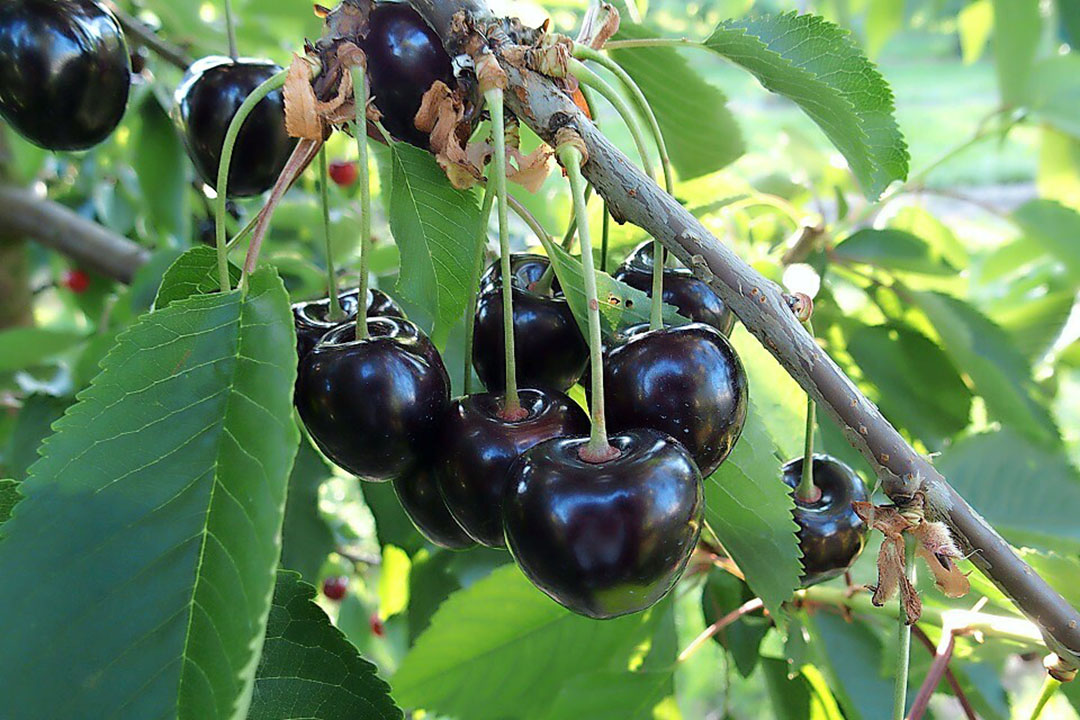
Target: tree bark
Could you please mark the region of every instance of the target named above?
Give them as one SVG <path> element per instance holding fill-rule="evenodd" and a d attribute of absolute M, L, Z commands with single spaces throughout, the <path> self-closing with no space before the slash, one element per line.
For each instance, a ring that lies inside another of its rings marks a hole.
<path fill-rule="evenodd" d="M 952 488 L 927 458 L 915 451 L 803 328 L 791 311 L 780 288 L 759 274 L 713 235 L 675 199 L 662 190 L 601 133 L 551 79 L 503 61 L 510 82 L 505 95 L 508 107 L 543 139 L 553 143 L 555 132 L 566 125 L 578 130 L 590 154 L 583 172 L 620 222 L 631 222 L 656 237 L 699 277 L 713 287 L 724 302 L 813 399 L 838 422 L 848 440 L 874 467 L 889 498 L 903 506 L 918 491 L 924 492 L 929 516 L 945 521 L 970 554 L 970 560 L 1040 628 L 1049 648 L 1075 667 L 1080 665 L 1080 614 L 1014 553 L 1011 547 Z M 490 11 L 479 0 L 410 0 L 451 47 L 460 45 L 449 35 L 454 14 L 464 10 L 478 20 L 492 19 Z"/>

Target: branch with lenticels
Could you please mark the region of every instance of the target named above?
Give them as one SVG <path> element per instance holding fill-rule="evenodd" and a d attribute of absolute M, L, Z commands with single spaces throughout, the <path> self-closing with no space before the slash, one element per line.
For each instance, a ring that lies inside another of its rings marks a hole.
<path fill-rule="evenodd" d="M 710 284 L 726 304 L 787 371 L 842 428 L 847 439 L 868 459 L 880 478 L 884 492 L 902 508 L 919 492 L 924 496 L 927 518 L 946 523 L 973 563 L 1039 627 L 1049 649 L 1058 655 L 1065 667 L 1080 668 L 1080 614 L 1014 553 L 1006 541 L 954 490 L 928 459 L 916 452 L 803 328 L 779 287 L 758 273 L 715 237 L 674 198 L 667 194 L 608 140 L 551 78 L 503 61 L 510 78 L 505 97 L 509 109 L 541 137 L 552 143 L 559 128 L 572 127 L 583 138 L 589 157 L 583 172 L 618 220 L 632 223 L 658 239 L 699 277 Z M 452 37 L 455 13 L 462 12 L 481 24 L 495 20 L 481 0 L 410 0 L 443 38 L 448 47 L 457 47 L 462 38 Z M 492 44 L 514 39 L 492 32 Z M 512 35 L 513 25 L 503 24 Z"/>

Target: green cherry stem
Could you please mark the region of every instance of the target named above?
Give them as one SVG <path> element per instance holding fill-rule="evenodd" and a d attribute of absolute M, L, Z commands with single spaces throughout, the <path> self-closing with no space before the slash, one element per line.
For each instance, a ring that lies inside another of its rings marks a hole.
<path fill-rule="evenodd" d="M 228 251 L 226 239 L 226 213 L 229 172 L 234 148 L 242 126 L 255 107 L 268 95 L 284 85 L 288 71 L 283 69 L 254 89 L 243 102 L 230 123 L 224 139 L 219 165 L 216 185 L 215 212 L 215 236 L 217 252 L 220 290 L 225 293 L 231 290 L 231 283 L 228 266 Z"/>
<path fill-rule="evenodd" d="M 355 116 L 352 126 L 358 149 L 358 181 L 361 195 L 360 200 L 360 274 L 356 334 L 357 341 L 368 338 L 367 313 L 369 286 L 371 244 L 371 194 L 368 159 L 367 117 L 366 113 L 368 94 L 366 67 L 362 65 L 355 65 L 351 69 L 354 92 Z"/>
<path fill-rule="evenodd" d="M 479 221 L 479 230 L 474 258 L 468 306 L 465 317 L 465 339 L 463 368 L 464 374 L 464 395 L 470 395 L 473 390 L 472 353 L 474 344 L 475 318 L 479 296 L 478 288 L 479 278 L 483 268 L 488 225 L 495 197 L 493 184 L 488 184 L 485 190 Z"/>
<path fill-rule="evenodd" d="M 584 179 L 581 170 L 583 158 L 579 149 L 568 142 L 557 149 L 558 158 L 567 171 L 578 216 L 582 220 L 579 225 L 579 231 L 588 321 L 592 395 L 590 399 L 591 421 L 591 433 L 589 442 L 580 453 L 582 461 L 600 463 L 616 457 L 619 452 L 609 443 L 606 426 L 602 362 L 602 341 L 598 295 L 591 237 L 585 209 Z"/>
<path fill-rule="evenodd" d="M 502 285 L 505 375 L 504 404 L 501 413 L 505 419 L 520 419 L 525 414 L 520 402 L 516 372 L 516 356 L 514 332 L 513 297 L 513 286 L 509 237 L 508 209 L 507 196 L 505 125 L 502 89 L 497 87 L 483 93 L 490 114 L 494 141 L 494 155 L 491 166 L 494 177 L 494 187 L 498 202 L 498 213 L 500 260 L 500 270 Z"/>
<path fill-rule="evenodd" d="M 898 638 L 895 660 L 895 678 L 893 704 L 893 720 L 903 720 L 905 716 L 909 672 L 911 637 L 911 628 L 907 614 L 902 602 L 898 601 L 901 609 L 897 616 Z M 916 579 L 916 573 L 913 541 L 906 538 L 905 550 L 906 570 L 913 586 Z"/>
<path fill-rule="evenodd" d="M 808 503 L 816 502 L 821 496 L 821 490 L 815 486 L 813 479 L 814 440 L 816 420 L 816 403 L 808 394 L 807 401 L 803 463 L 801 478 L 795 493 L 797 498 Z M 812 323 L 808 320 L 803 323 L 812 338 L 814 334 Z"/>
<path fill-rule="evenodd" d="M 328 192 L 328 179 L 326 149 L 324 144 L 319 153 L 319 181 L 324 230 L 327 278 L 330 304 L 329 317 L 330 321 L 338 321 L 344 318 L 344 313 L 340 302 L 332 250 L 329 201 Z"/>
<path fill-rule="evenodd" d="M 231 0 L 224 0 L 224 8 L 228 45 L 229 56 L 235 61 L 238 57 L 238 48 L 235 27 L 235 23 Z"/>
<path fill-rule="evenodd" d="M 611 217 L 606 199 L 603 204 L 603 217 L 601 243 L 601 247 L 600 268 L 601 272 L 606 272 L 609 250 L 610 221 Z"/>
<path fill-rule="evenodd" d="M 1049 675 L 1047 675 L 1035 704 L 1029 717 L 1029 720 L 1038 720 L 1041 716 L 1043 711 L 1061 684 L 1061 682 Z"/>

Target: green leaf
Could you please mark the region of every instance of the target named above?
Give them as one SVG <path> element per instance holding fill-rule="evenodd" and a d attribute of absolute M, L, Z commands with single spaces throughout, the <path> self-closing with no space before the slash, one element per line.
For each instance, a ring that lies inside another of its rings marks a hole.
<path fill-rule="evenodd" d="M 802 569 L 796 532 L 798 528 L 793 519 L 794 504 L 789 488 L 781 481 L 781 464 L 777 457 L 777 447 L 765 428 L 755 403 L 751 400 L 747 421 L 740 439 L 731 455 L 706 482 L 706 519 L 744 574 L 756 597 L 760 597 L 776 622 L 782 626 L 784 616 L 781 606 L 799 586 Z"/>
<path fill-rule="evenodd" d="M 560 689 L 583 673 L 604 670 L 626 670 L 635 647 L 651 633 L 657 609 L 602 622 L 573 614 L 545 596 L 528 581 L 515 566 L 505 566 L 444 602 L 406 657 L 392 681 L 396 698 L 404 706 L 474 720 L 492 720 L 516 716 L 524 707 L 539 714 L 553 702 Z"/>
<path fill-rule="evenodd" d="M 846 31 L 817 16 L 784 13 L 776 15 L 725 21 L 719 24 L 704 44 L 751 72 L 766 89 L 784 96 L 795 102 L 813 119 L 845 157 L 867 196 L 875 200 L 892 181 L 906 179 L 910 154 L 893 116 L 893 93 L 874 65 L 863 56 Z"/>
<path fill-rule="evenodd" d="M 22 619 L 6 629 L 6 641 L 0 645 L 0 673 L 5 679 L 5 708 L 15 717 L 34 717 L 46 706 L 55 717 L 106 717 L 124 713 L 139 717 L 243 717 L 249 701 L 277 566 L 286 484 L 298 440 L 292 417 L 291 392 L 295 378 L 295 340 L 287 293 L 271 270 L 251 275 L 249 291 L 188 298 L 143 318 L 120 336 L 102 371 L 62 419 L 20 490 L 24 497 L 0 533 L 0 616 Z M 59 584 L 78 591 L 55 592 Z"/>
<path fill-rule="evenodd" d="M 72 401 L 68 398 L 60 398 L 52 395 L 34 394 L 26 398 L 19 413 L 8 444 L 6 470 L 14 478 L 21 481 L 26 478 L 28 470 L 38 458 L 38 450 L 43 440 L 52 433 L 52 426 L 63 414 Z"/>
<path fill-rule="evenodd" d="M 1037 186 L 1040 197 L 1059 202 L 1075 210 L 1080 210 L 1080 135 L 1069 135 L 1050 126 L 1044 126 L 1041 131 L 1041 140 L 1037 178 Z"/>
<path fill-rule="evenodd" d="M 807 400 L 803 390 L 761 343 L 739 323 L 732 333 L 731 341 L 747 372 L 753 405 L 761 422 L 782 456 L 789 458 L 800 456 L 803 451 Z M 774 477 L 780 478 L 778 470 Z"/>
<path fill-rule="evenodd" d="M 188 184 L 188 162 L 185 150 L 172 122 L 152 93 L 143 103 L 139 115 L 141 121 L 134 142 L 133 163 L 152 224 L 161 236 L 171 235 L 174 239 L 186 241 L 191 236 Z"/>
<path fill-rule="evenodd" d="M 384 620 L 407 609 L 409 602 L 409 576 L 411 565 L 409 557 L 402 549 L 392 545 L 382 547 L 382 563 L 379 569 L 379 576 L 377 588 L 379 600 L 379 615 Z"/>
<path fill-rule="evenodd" d="M 21 327 L 0 331 L 0 372 L 6 372 L 25 369 L 45 362 L 51 358 L 71 348 L 84 339 L 83 333 L 32 327 Z"/>
<path fill-rule="evenodd" d="M 786 661 L 765 657 L 760 660 L 775 717 L 779 720 L 843 720 L 844 717 L 823 678 L 815 667 L 808 665 L 791 679 L 788 675 L 788 665 Z"/>
<path fill-rule="evenodd" d="M 390 227 L 401 253 L 401 272 L 396 289 L 407 299 L 431 309 L 435 319 L 433 338 L 439 346 L 443 346 L 451 327 L 463 314 L 472 285 L 473 259 L 479 238 L 480 208 L 475 193 L 457 190 L 453 188 L 431 154 L 405 143 L 394 143 L 391 149 L 392 177 L 390 185 L 389 210 Z"/>
<path fill-rule="evenodd" d="M 633 325 L 650 323 L 651 300 L 647 294 L 616 280 L 606 273 L 597 270 L 596 275 L 602 330 L 606 338 L 619 331 Z M 553 254 L 549 256 L 565 297 L 584 336 L 588 335 L 587 304 L 584 288 L 584 270 L 580 258 L 572 256 L 558 245 L 552 245 Z M 678 315 L 676 307 L 664 303 L 663 314 L 665 324 L 673 326 L 688 324 L 689 320 Z"/>
<path fill-rule="evenodd" d="M 939 469 L 959 493 L 1000 532 L 1017 544 L 1029 543 L 1052 547 L 1065 543 L 1080 552 L 1080 527 L 1076 522 L 1076 508 L 1080 506 L 1080 478 L 1061 450 L 1052 451 L 1035 444 L 1009 426 L 1000 430 L 968 437 L 948 448 L 936 462 Z"/>
<path fill-rule="evenodd" d="M 639 86 L 653 110 L 667 146 L 671 160 L 681 180 L 689 180 L 712 173 L 730 164 L 745 152 L 740 129 L 734 117 L 726 106 L 727 99 L 721 91 L 704 80 L 677 51 L 671 48 L 656 47 L 612 51 L 610 56 L 627 71 Z M 649 24 L 635 25 L 625 19 L 613 39 L 626 39 L 656 37 L 661 33 Z"/>
<path fill-rule="evenodd" d="M 970 262 L 970 257 L 967 249 L 950 228 L 929 212 L 921 207 L 912 205 L 902 208 L 889 220 L 889 227 L 915 235 L 929 245 L 932 255 L 942 257 L 948 264 L 958 268 L 967 268 Z"/>
<path fill-rule="evenodd" d="M 1007 106 L 1020 106 L 1025 104 L 1030 96 L 1030 79 L 1041 32 L 1041 22 L 1038 3 L 1027 0 L 992 0 L 994 13 L 994 48 L 997 72 L 1002 101 Z"/>
<path fill-rule="evenodd" d="M 921 307 L 940 336 L 941 344 L 958 369 L 969 376 L 976 392 L 983 397 L 992 415 L 1033 438 L 1046 442 L 1057 442 L 1059 433 L 1049 412 L 1039 399 L 1029 363 L 1013 345 L 1005 332 L 970 305 L 954 297 L 932 292 L 914 292 L 909 295 Z"/>
<path fill-rule="evenodd" d="M 821 659 L 827 676 L 833 681 L 829 684 L 849 720 L 886 718 L 891 716 L 893 681 L 880 675 L 882 648 L 880 641 L 863 622 L 851 622 L 835 614 L 825 612 L 816 614 L 808 621 L 816 640 L 813 644 Z"/>
<path fill-rule="evenodd" d="M 1025 204 L 1015 211 L 1013 218 L 1029 239 L 1034 240 L 1047 252 L 1056 258 L 1066 266 L 1075 284 L 1080 285 L 1080 245 L 1077 241 L 1080 236 L 1080 213 L 1051 200 L 1036 199 Z"/>
<path fill-rule="evenodd" d="M 588 673 L 572 678 L 558 693 L 553 704 L 543 713 L 528 716 L 539 720 L 566 720 L 570 718 L 579 718 L 591 720 L 631 720 L 639 718 L 655 718 L 654 710 L 673 694 L 673 671 L 635 672 L 601 671 Z"/>
<path fill-rule="evenodd" d="M 250 710 L 247 716 L 249 720 L 337 720 L 344 717 L 353 720 L 390 720 L 403 717 L 402 712 L 391 699 L 388 685 L 377 676 L 375 666 L 363 659 L 357 650 L 333 624 L 322 609 L 314 602 L 315 588 L 301 581 L 297 574 L 282 570 L 277 575 L 262 654 L 256 671 L 255 686 Z"/>
<path fill-rule="evenodd" d="M 318 573 L 328 554 L 336 548 L 332 531 L 319 511 L 319 488 L 331 476 L 331 470 L 322 457 L 307 441 L 302 441 L 290 475 L 282 535 L 281 566 L 300 573 L 308 582 L 315 582 L 318 578 Z"/>
<path fill-rule="evenodd" d="M 461 589 L 462 585 L 451 571 L 451 564 L 455 558 L 455 552 L 438 549 L 431 551 L 423 549 L 411 558 L 412 565 L 409 575 L 409 601 L 407 610 L 410 646 L 429 625 L 432 617 L 441 603 L 452 593 Z"/>
<path fill-rule="evenodd" d="M 1074 52 L 1064 55 L 1057 55 L 1041 61 L 1033 67 L 1031 81 L 1031 109 L 1034 115 L 1055 128 L 1076 138 L 1080 138 L 1080 85 L 1076 80 L 1080 67 L 1080 59 Z"/>
<path fill-rule="evenodd" d="M 154 305 L 157 310 L 164 309 L 177 300 L 182 300 L 192 296 L 216 292 L 220 289 L 216 251 L 212 247 L 198 246 L 187 251 L 182 255 L 166 270 L 161 282 Z M 233 288 L 237 285 L 241 276 L 241 270 L 230 263 L 229 269 Z"/>
<path fill-rule="evenodd" d="M 379 544 L 383 546 L 392 544 L 413 553 L 424 547 L 427 543 L 403 510 L 391 483 L 360 483 L 360 490 L 366 504 L 374 516 L 376 533 Z"/>
<path fill-rule="evenodd" d="M 748 614 L 730 624 L 712 638 L 727 649 L 740 675 L 748 679 L 757 666 L 760 656 L 760 646 L 772 623 L 764 617 Z M 746 583 L 726 571 L 714 569 L 709 574 L 702 596 L 702 611 L 705 625 L 710 626 L 754 597 Z"/>
<path fill-rule="evenodd" d="M 876 400 L 886 417 L 909 430 L 935 448 L 967 427 L 972 403 L 972 395 L 949 358 L 939 346 L 917 331 L 904 327 L 858 325 L 847 339 L 847 349 L 867 379 L 878 389 Z"/>
<path fill-rule="evenodd" d="M 0 480 L 0 525 L 6 522 L 10 517 L 15 506 L 21 498 L 19 491 L 19 487 L 20 483 L 15 480 L 8 479 Z"/>
<path fill-rule="evenodd" d="M 1014 345 L 1032 362 L 1040 360 L 1052 347 L 1060 336 L 1070 317 L 1077 296 L 1073 289 L 1054 292 L 1019 303 L 1012 303 L 994 314 L 994 321 L 1010 334 Z"/>
<path fill-rule="evenodd" d="M 888 271 L 903 271 L 928 275 L 953 276 L 958 272 L 946 259 L 932 249 L 926 241 L 910 233 L 894 229 L 864 229 L 856 232 L 837 245 L 833 251 L 838 257 L 847 261 L 872 265 Z"/>

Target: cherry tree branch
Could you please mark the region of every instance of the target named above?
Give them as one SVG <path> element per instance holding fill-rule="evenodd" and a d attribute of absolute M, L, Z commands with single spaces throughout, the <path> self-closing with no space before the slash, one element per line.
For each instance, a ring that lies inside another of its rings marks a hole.
<path fill-rule="evenodd" d="M 0 185 L 0 235 L 27 237 L 70 257 L 80 266 L 125 283 L 130 283 L 135 273 L 150 257 L 146 249 L 61 205 L 41 197 L 28 189 Z"/>
<path fill-rule="evenodd" d="M 607 202 L 616 221 L 633 223 L 656 237 L 700 278 L 710 284 L 741 321 L 815 401 L 841 426 L 847 439 L 874 466 L 886 495 L 903 506 L 919 491 L 924 493 L 929 517 L 945 521 L 970 554 L 970 560 L 1040 628 L 1048 648 L 1080 667 L 1080 614 L 1014 553 L 1006 541 L 953 489 L 928 459 L 914 450 L 797 321 L 778 286 L 757 272 L 714 236 L 674 198 L 662 190 L 602 134 L 551 79 L 502 59 L 510 78 L 506 96 L 508 108 L 541 137 L 552 144 L 556 130 L 570 125 L 582 136 L 590 156 L 583 174 Z M 459 44 L 452 34 L 452 17 L 461 10 L 478 20 L 494 19 L 482 0 L 410 0 L 452 48 Z M 508 39 L 495 32 L 494 45 Z"/>

